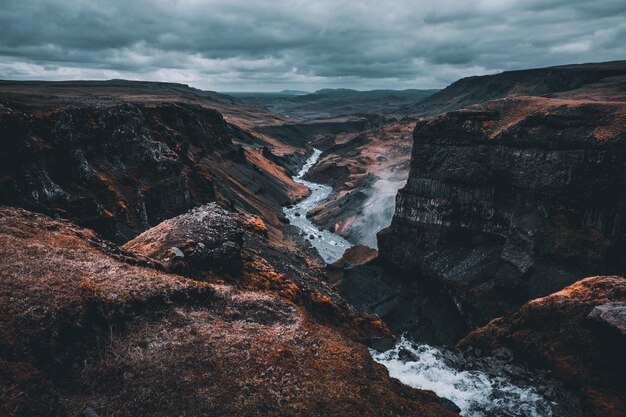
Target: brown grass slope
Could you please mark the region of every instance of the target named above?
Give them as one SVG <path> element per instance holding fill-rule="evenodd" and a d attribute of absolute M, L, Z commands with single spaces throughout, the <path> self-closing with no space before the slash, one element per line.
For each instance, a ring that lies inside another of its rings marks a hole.
<path fill-rule="evenodd" d="M 335 327 L 322 324 L 303 307 L 271 291 L 248 290 L 230 285 L 205 283 L 166 272 L 163 264 L 121 249 L 66 221 L 3 206 L 0 213 L 0 414 L 19 416 L 74 416 L 89 405 L 101 416 L 172 415 L 199 416 L 307 416 L 326 415 L 347 416 L 412 415 L 435 416 L 454 415 L 442 407 L 434 394 L 411 389 L 388 377 L 386 370 L 372 361 L 365 347 L 351 340 Z"/>

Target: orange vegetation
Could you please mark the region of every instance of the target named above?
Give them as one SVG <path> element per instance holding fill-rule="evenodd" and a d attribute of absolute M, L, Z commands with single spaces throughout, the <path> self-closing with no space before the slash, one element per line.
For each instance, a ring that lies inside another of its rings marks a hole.
<path fill-rule="evenodd" d="M 176 415 L 267 416 L 448 416 L 456 415 L 443 408 L 434 394 L 409 388 L 390 378 L 384 367 L 373 362 L 366 347 L 345 336 L 360 325 L 360 320 L 344 322 L 342 327 L 321 323 L 306 305 L 291 302 L 301 290 L 261 259 L 247 263 L 244 280 L 254 290 L 247 290 L 230 285 L 209 284 L 163 272 L 159 263 L 121 249 L 70 223 L 3 206 L 0 210 L 0 407 L 0 414 L 23 415 L 77 416 L 88 405 L 101 416 Z M 320 289 L 311 295 L 311 302 L 333 307 L 332 299 Z M 384 331 L 380 322 L 369 322 Z"/>

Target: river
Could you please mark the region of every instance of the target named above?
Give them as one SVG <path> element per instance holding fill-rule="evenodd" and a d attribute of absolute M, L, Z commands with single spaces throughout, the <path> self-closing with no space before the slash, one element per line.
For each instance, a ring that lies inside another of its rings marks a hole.
<path fill-rule="evenodd" d="M 446 351 L 434 346 L 423 344 L 416 344 L 401 338 L 393 349 L 383 353 L 371 351 L 374 360 L 384 365 L 392 376 L 411 387 L 433 391 L 437 394 L 454 402 L 461 410 L 461 414 L 466 417 L 510 416 L 527 417 L 548 417 L 553 415 L 550 403 L 539 395 L 533 386 L 518 386 L 506 377 L 489 375 L 480 371 L 454 369 L 446 358 Z M 299 228 L 304 236 L 313 246 L 328 264 L 338 260 L 352 244 L 345 239 L 327 230 L 320 229 L 306 218 L 306 214 L 326 199 L 332 191 L 331 187 L 301 179 L 317 161 L 321 154 L 321 150 L 315 149 L 293 180 L 310 188 L 311 192 L 309 196 L 292 206 L 284 208 L 284 212 L 291 224 Z"/>
<path fill-rule="evenodd" d="M 293 177 L 294 181 L 304 185 L 311 190 L 310 195 L 293 206 L 285 207 L 284 212 L 285 216 L 289 219 L 291 225 L 298 227 L 303 235 L 319 253 L 326 263 L 331 263 L 341 258 L 346 249 L 350 248 L 352 244 L 344 238 L 329 231 L 318 227 L 305 216 L 310 210 L 316 207 L 329 196 L 332 191 L 332 187 L 308 181 L 301 179 L 318 160 L 321 154 L 321 150 L 315 148 L 313 153 L 307 160 L 302 168 L 297 175 Z"/>

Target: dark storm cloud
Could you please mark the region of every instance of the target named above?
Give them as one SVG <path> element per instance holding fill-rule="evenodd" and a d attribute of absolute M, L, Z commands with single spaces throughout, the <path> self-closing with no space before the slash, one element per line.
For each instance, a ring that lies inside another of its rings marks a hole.
<path fill-rule="evenodd" d="M 70 79 L 75 78 L 130 78 L 186 82 L 201 88 L 271 90 L 279 88 L 316 88 L 328 86 L 343 86 L 359 88 L 416 88 L 441 87 L 462 76 L 512 69 L 580 62 L 626 59 L 626 3 L 622 0 L 484 0 L 473 2 L 462 0 L 440 0 L 426 3 L 413 0 L 356 1 L 146 0 L 73 0 L 0 0 L 0 78 Z"/>

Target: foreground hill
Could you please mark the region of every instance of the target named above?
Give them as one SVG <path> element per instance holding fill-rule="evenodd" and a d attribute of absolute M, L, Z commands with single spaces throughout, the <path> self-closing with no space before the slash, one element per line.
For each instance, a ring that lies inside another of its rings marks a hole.
<path fill-rule="evenodd" d="M 453 416 L 433 393 L 411 389 L 390 378 L 382 366 L 374 363 L 366 347 L 356 342 L 357 338 L 389 335 L 383 324 L 371 318 L 358 316 L 329 290 L 312 268 L 289 256 L 291 271 L 281 267 L 281 249 L 273 248 L 263 235 L 263 223 L 256 219 L 233 214 L 211 204 L 167 222 L 133 241 L 132 249 L 158 254 L 158 244 L 180 248 L 158 261 L 119 248 L 98 238 L 92 231 L 42 215 L 7 207 L 0 208 L 0 414 L 18 416 L 75 416 L 84 411 L 84 415 L 119 416 L 153 415 L 298 416 L 328 415 L 333 416 Z M 237 256 L 242 264 L 221 275 L 205 275 L 214 267 Z M 293 275 L 293 269 L 308 271 L 309 276 Z M 186 247 L 188 234 L 194 235 L 194 245 Z M 176 268 L 186 276 L 166 272 Z M 166 260 L 178 256 L 178 264 Z M 228 248 L 230 258 L 220 249 Z"/>

